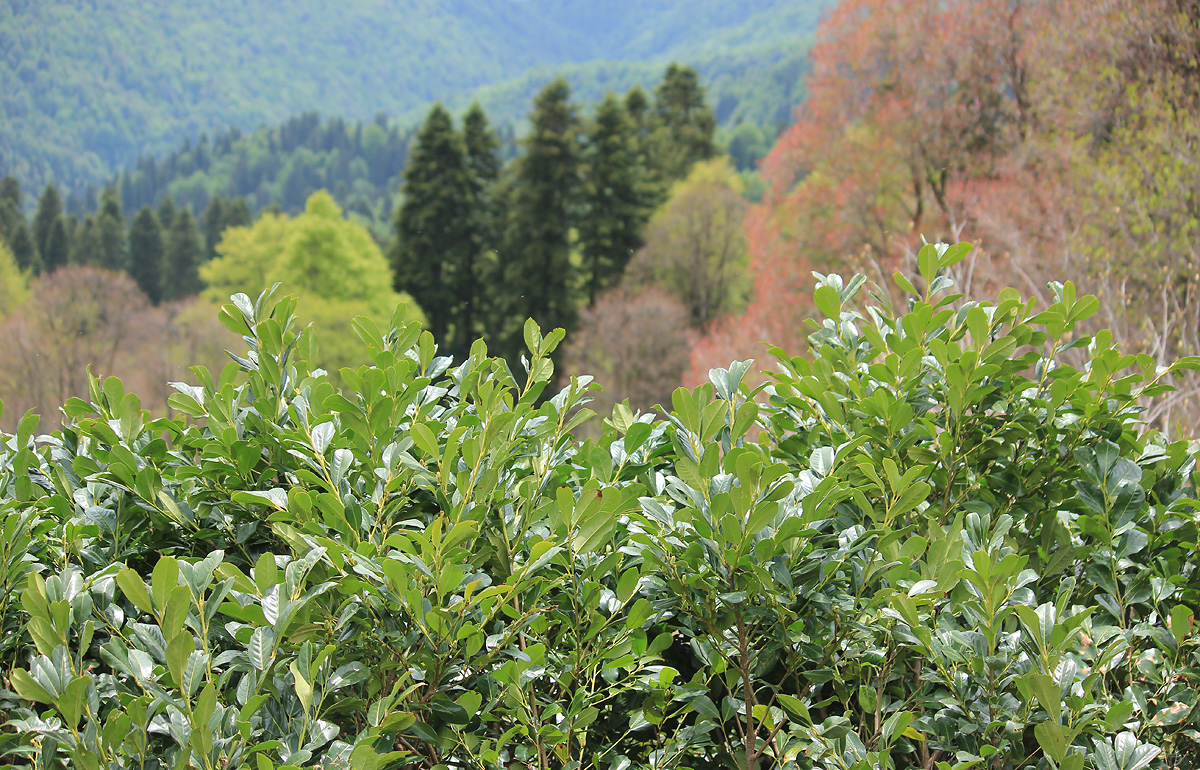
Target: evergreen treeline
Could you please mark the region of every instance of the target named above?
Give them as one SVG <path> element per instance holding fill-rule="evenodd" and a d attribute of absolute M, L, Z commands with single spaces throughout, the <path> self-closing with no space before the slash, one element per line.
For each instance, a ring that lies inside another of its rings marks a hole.
<path fill-rule="evenodd" d="M 288 213 L 299 213 L 312 190 L 327 189 L 343 209 L 364 218 L 382 240 L 397 202 L 397 192 L 416 128 L 404 128 L 380 115 L 370 122 L 353 122 L 338 118 L 321 119 L 316 113 L 304 113 L 278 125 L 246 133 L 235 128 L 185 141 L 167 156 L 142 155 L 134 165 L 111 177 L 107 185 L 117 187 L 124 210 L 133 213 L 144 205 L 154 205 L 166 195 L 198 214 L 205 211 L 212 197 L 244 197 L 253 214 L 275 204 Z M 749 117 L 734 112 L 737 97 L 709 94 L 717 124 L 722 125 L 722 113 L 728 122 L 717 134 L 740 170 L 751 172 L 772 144 L 777 128 L 768 120 L 763 127 Z M 488 108 L 503 159 L 510 160 L 518 153 L 513 125 L 524 118 L 505 107 L 498 121 Z M 65 191 L 65 210 L 80 216 L 98 209 L 100 188 L 89 186 Z M 595 81 L 571 76 L 571 93 L 602 96 Z M 658 75 L 643 67 L 634 70 L 640 79 L 651 80 Z M 537 94 L 532 89 L 523 97 L 527 105 Z"/>
<path fill-rule="evenodd" d="M 642 230 L 672 183 L 685 177 L 693 164 L 717 154 L 714 117 L 694 69 L 671 65 L 652 97 L 635 87 L 620 100 L 611 93 L 585 116 L 572 101 L 569 84 L 561 77 L 546 85 L 534 100 L 528 136 L 521 142 L 520 155 L 501 169 L 496 152 L 498 141 L 477 104 L 468 112 L 460 132 L 443 106 L 435 105 L 415 139 L 404 176 L 403 203 L 395 215 L 395 240 L 391 253 L 397 290 L 409 292 L 426 312 L 431 329 L 452 355 L 465 355 L 472 340 L 483 335 L 500 354 L 513 358 L 523 346 L 522 323 L 531 316 L 545 329 L 575 327 L 579 311 L 618 280 L 642 242 Z"/>
<path fill-rule="evenodd" d="M 295 158 L 325 156 L 326 171 L 334 172 L 345 158 L 374 151 L 382 160 L 371 168 L 358 156 L 349 164 L 357 192 L 385 185 L 407 156 L 389 253 L 396 291 L 408 293 L 424 311 L 430 329 L 446 351 L 464 357 L 474 339 L 484 335 L 496 351 L 511 358 L 523 347 L 523 321 L 531 316 L 544 328 L 575 328 L 581 310 L 618 282 L 642 241 L 644 228 L 671 188 L 695 163 L 716 155 L 715 119 L 694 69 L 671 65 L 652 95 L 636 87 L 620 98 L 611 93 L 590 110 L 580 110 L 565 79 L 555 79 L 537 94 L 529 120 L 531 128 L 512 159 L 505 163 L 501 137 L 478 104 L 467 111 L 459 125 L 442 104 L 435 105 L 412 139 L 389 130 L 382 121 L 358 126 L 304 115 L 274 131 L 243 137 L 233 130 L 211 145 L 203 140 L 157 162 L 149 157 L 99 194 L 94 213 L 72 213 L 52 183 L 43 189 L 31 222 L 23 215 L 21 186 L 11 176 L 0 181 L 0 236 L 10 247 L 19 268 L 35 275 L 52 273 L 67 264 L 90 265 L 128 274 L 153 304 L 189 298 L 204 289 L 200 266 L 217 256 L 221 236 L 229 227 L 250 225 L 266 182 L 247 176 L 245 196 L 179 199 L 162 191 L 173 192 L 182 172 L 190 179 L 228 172 L 227 158 L 247 158 L 251 148 L 264 147 L 260 166 L 247 162 L 245 168 L 264 168 L 279 150 Z M 284 198 L 272 204 L 292 207 L 323 185 L 344 193 L 346 180 L 285 173 Z"/>
<path fill-rule="evenodd" d="M 32 276 L 50 274 L 67 265 L 86 265 L 129 274 L 153 304 L 195 296 L 203 287 L 198 270 L 201 263 L 216 256 L 216 246 L 226 228 L 251 224 L 250 208 L 244 198 L 226 199 L 215 197 L 209 200 L 199 224 L 187 206 L 176 206 L 169 196 L 162 198 L 155 208 L 143 204 L 131 220 L 127 220 L 119 189 L 111 185 L 101 192 L 95 213 L 82 216 L 66 212 L 56 186 L 48 183 L 40 196 L 31 222 L 22 214 L 23 194 L 19 182 L 11 176 L 0 179 L 0 240 L 7 244 L 19 269 Z"/>
<path fill-rule="evenodd" d="M 253 213 L 274 204 L 289 212 L 301 211 L 309 194 L 316 189 L 328 189 L 343 207 L 377 223 L 386 223 L 394 205 L 393 194 L 406 159 L 412 132 L 390 124 L 382 114 L 369 122 L 348 122 L 340 118 L 321 119 L 316 113 L 305 113 L 274 127 L 265 127 L 246 135 L 235 128 L 217 134 L 211 142 L 205 133 L 194 142 L 188 138 L 179 148 L 162 158 L 142 155 L 133 168 L 123 170 L 109 182 L 119 191 L 122 206 L 128 211 L 155 204 L 166 195 L 195 212 L 204 212 L 215 196 L 242 198 Z M 69 196 L 67 210 L 80 215 L 96 209 L 95 191 L 91 189 Z"/>

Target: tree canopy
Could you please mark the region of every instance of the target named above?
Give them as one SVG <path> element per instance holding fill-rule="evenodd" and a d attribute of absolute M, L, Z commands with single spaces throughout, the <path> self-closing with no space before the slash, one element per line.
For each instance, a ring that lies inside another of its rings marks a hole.
<path fill-rule="evenodd" d="M 200 267 L 200 275 L 209 287 L 205 293 L 215 301 L 238 292 L 260 292 L 277 282 L 298 297 L 300 317 L 319 323 L 321 347 L 320 361 L 335 370 L 353 357 L 358 349 L 349 322 L 360 313 L 385 324 L 401 302 L 407 304 L 406 320 L 423 318 L 420 309 L 410 297 L 393 291 L 390 269 L 378 246 L 363 226 L 345 217 L 328 192 L 319 191 L 310 196 L 303 213 L 295 218 L 265 212 L 253 225 L 227 229 L 217 247 L 218 257 Z"/>

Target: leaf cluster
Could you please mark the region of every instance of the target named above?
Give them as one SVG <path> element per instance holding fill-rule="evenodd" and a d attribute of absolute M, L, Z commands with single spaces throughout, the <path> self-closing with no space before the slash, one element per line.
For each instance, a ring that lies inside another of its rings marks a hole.
<path fill-rule="evenodd" d="M 760 387 L 747 384 L 748 361 L 712 371 L 702 387 L 676 390 L 664 420 L 616 406 L 597 440 L 575 440 L 593 384 L 579 376 L 545 399 L 561 334 L 526 324 L 521 376 L 479 344 L 455 364 L 416 323 L 355 321 L 370 362 L 340 371 L 341 389 L 309 364 L 312 332 L 295 321 L 295 299 L 236 295 L 220 316 L 249 346 L 218 376 L 197 367 L 198 385 L 176 384 L 175 418 L 152 420 L 117 379 L 93 380 L 90 398 L 66 403 L 66 428 L 39 437 L 32 414 L 0 442 L 0 597 L 6 724 L 0 734 L 0 760 L 17 767 L 831 768 L 1015 768 L 1135 770 L 1196 765 L 1197 606 L 1195 448 L 1141 427 L 1138 405 L 1164 392 L 1189 359 L 1163 369 L 1074 330 L 1097 306 L 1065 283 L 1043 311 L 1008 289 L 990 304 L 955 295 L 946 271 L 971 248 L 930 244 L 919 252 L 920 276 L 895 278 L 908 303 L 898 311 L 861 277 L 818 276 L 811 360 L 775 351 L 779 371 Z"/>

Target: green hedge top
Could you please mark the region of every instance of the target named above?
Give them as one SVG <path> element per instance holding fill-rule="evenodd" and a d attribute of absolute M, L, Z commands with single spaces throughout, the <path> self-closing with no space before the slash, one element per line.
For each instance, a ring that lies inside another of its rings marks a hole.
<path fill-rule="evenodd" d="M 118 380 L 94 381 L 90 401 L 68 401 L 63 429 L 38 437 L 33 415 L 0 443 L 0 733 L 0 764 L 44 768 L 846 768 L 1158 768 L 1200 766 L 1196 552 L 1195 448 L 1140 423 L 1144 408 L 1167 399 L 1174 370 L 1114 350 L 1109 333 L 1076 334 L 1098 303 L 1055 284 L 1056 303 L 1040 312 L 1010 289 L 988 304 L 953 295 L 949 270 L 970 247 L 934 245 L 920 251 L 920 285 L 895 277 L 908 306 L 897 313 L 882 292 L 864 299 L 865 280 L 818 275 L 811 360 L 773 351 L 778 370 L 752 387 L 749 361 L 712 371 L 708 385 L 675 392 L 666 420 L 617 406 L 598 441 L 574 439 L 594 385 L 581 376 L 547 399 L 552 351 L 564 336 L 526 325 L 527 371 L 518 378 L 478 342 L 465 362 L 450 362 L 416 324 L 355 323 L 371 362 L 339 373 L 340 390 L 309 364 L 313 340 L 294 320 L 295 300 L 236 296 L 220 315 L 250 348 L 218 376 L 197 368 L 198 386 L 176 384 L 175 417 L 151 420 Z"/>

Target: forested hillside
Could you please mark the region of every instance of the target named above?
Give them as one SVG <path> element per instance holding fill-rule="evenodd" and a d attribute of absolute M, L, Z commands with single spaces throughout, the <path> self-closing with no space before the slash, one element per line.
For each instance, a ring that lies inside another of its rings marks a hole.
<path fill-rule="evenodd" d="M 156 162 L 151 156 L 100 193 L 81 216 L 71 211 L 53 183 L 27 197 L 15 177 L 0 178 L 0 332 L 10 341 L 0 353 L 0 397 L 12 405 L 48 410 L 82 388 L 87 365 L 161 379 L 188 358 L 216 363 L 224 337 L 205 321 L 212 306 L 234 293 L 256 294 L 278 281 L 300 298 L 299 314 L 325 328 L 319 360 L 334 372 L 353 358 L 350 320 L 363 313 L 384 324 L 399 301 L 408 303 L 401 316 L 423 319 L 445 352 L 463 357 L 481 335 L 518 368 L 525 318 L 571 329 L 624 274 L 643 244 L 646 252 L 634 263 L 671 307 L 685 308 L 690 326 L 700 327 L 736 303 L 731 282 L 744 265 L 744 247 L 722 251 L 720 274 L 695 284 L 708 270 L 675 259 L 675 248 L 704 260 L 711 249 L 677 227 L 694 212 L 724 212 L 718 230 L 729 243 L 741 244 L 741 179 L 716 142 L 716 121 L 696 71 L 671 64 L 651 93 L 638 88 L 582 105 L 561 76 L 548 83 L 533 99 L 528 136 L 505 142 L 478 103 L 458 117 L 436 103 L 413 135 L 379 123 L 353 124 L 307 115 L 243 138 L 236 130 L 193 144 Z M 666 379 L 677 381 L 687 360 L 676 355 Z M 166 408 L 166 394 L 159 390 L 154 408 Z M 234 196 L 208 195 L 210 189 L 242 192 Z"/>
<path fill-rule="evenodd" d="M 281 124 L 244 133 L 236 128 L 183 141 L 177 149 L 159 156 L 146 154 L 108 180 L 119 191 L 124 209 L 132 212 L 144 205 L 156 205 L 165 196 L 199 214 L 216 198 L 244 197 L 252 213 L 275 204 L 285 211 L 298 212 L 313 189 L 328 189 L 343 207 L 373 224 L 382 238 L 393 210 L 415 127 L 403 127 L 380 116 L 368 122 L 350 122 L 337 117 L 322 119 L 315 111 L 290 118 Z M 740 170 L 753 170 L 802 98 L 808 47 L 781 46 L 776 50 L 718 56 L 698 66 L 717 121 L 725 124 L 717 135 Z M 540 69 L 516 80 L 477 93 L 496 129 L 502 158 L 511 159 L 517 152 L 517 132 L 527 130 L 527 107 L 552 75 Z M 610 89 L 625 92 L 643 85 L 656 86 L 664 72 L 656 64 L 592 63 L 564 68 L 576 103 L 597 103 Z M 90 184 L 65 195 L 66 210 L 81 217 L 97 210 L 99 187 Z M 470 104 L 452 103 L 450 107 L 462 115 Z"/>
<path fill-rule="evenodd" d="M 211 135 L 234 127 L 247 131 L 311 110 L 349 120 L 370 120 L 380 111 L 416 123 L 428 102 L 459 98 L 482 86 L 518 78 L 532 67 L 593 61 L 657 63 L 647 74 L 659 71 L 666 60 L 709 62 L 718 57 L 761 59 L 767 67 L 777 60 L 779 44 L 808 36 L 827 0 L 759 0 L 738 4 L 670 1 L 559 4 L 548 0 L 485 0 L 448 4 L 417 0 L 350 0 L 335 5 L 308 0 L 245 3 L 232 0 L 163 4 L 146 0 L 100 0 L 86 5 L 55 0 L 17 0 L 0 6 L 0 121 L 7 127 L 0 137 L 0 175 L 10 174 L 36 189 L 51 179 L 70 188 L 83 181 L 97 182 L 146 153 L 161 154 L 207 130 Z M 600 67 L 588 71 L 592 94 L 629 82 Z M 520 113 L 531 92 L 517 89 L 517 105 L 507 105 L 506 117 Z M 628 67 L 617 65 L 612 73 L 628 73 Z"/>
<path fill-rule="evenodd" d="M 118 189 L 124 209 L 134 211 L 145 205 L 157 205 L 165 196 L 199 214 L 217 197 L 244 198 L 251 213 L 275 204 L 284 211 L 298 212 L 314 189 L 327 189 L 346 209 L 386 229 L 413 133 L 383 119 L 351 123 L 339 118 L 322 119 L 315 113 L 305 113 L 277 125 L 245 133 L 235 128 L 217 133 L 212 140 L 204 133 L 195 141 L 186 138 L 178 149 L 160 156 L 146 155 L 111 178 L 110 185 Z M 67 196 L 67 210 L 82 216 L 96 211 L 98 192 L 90 185 Z"/>

